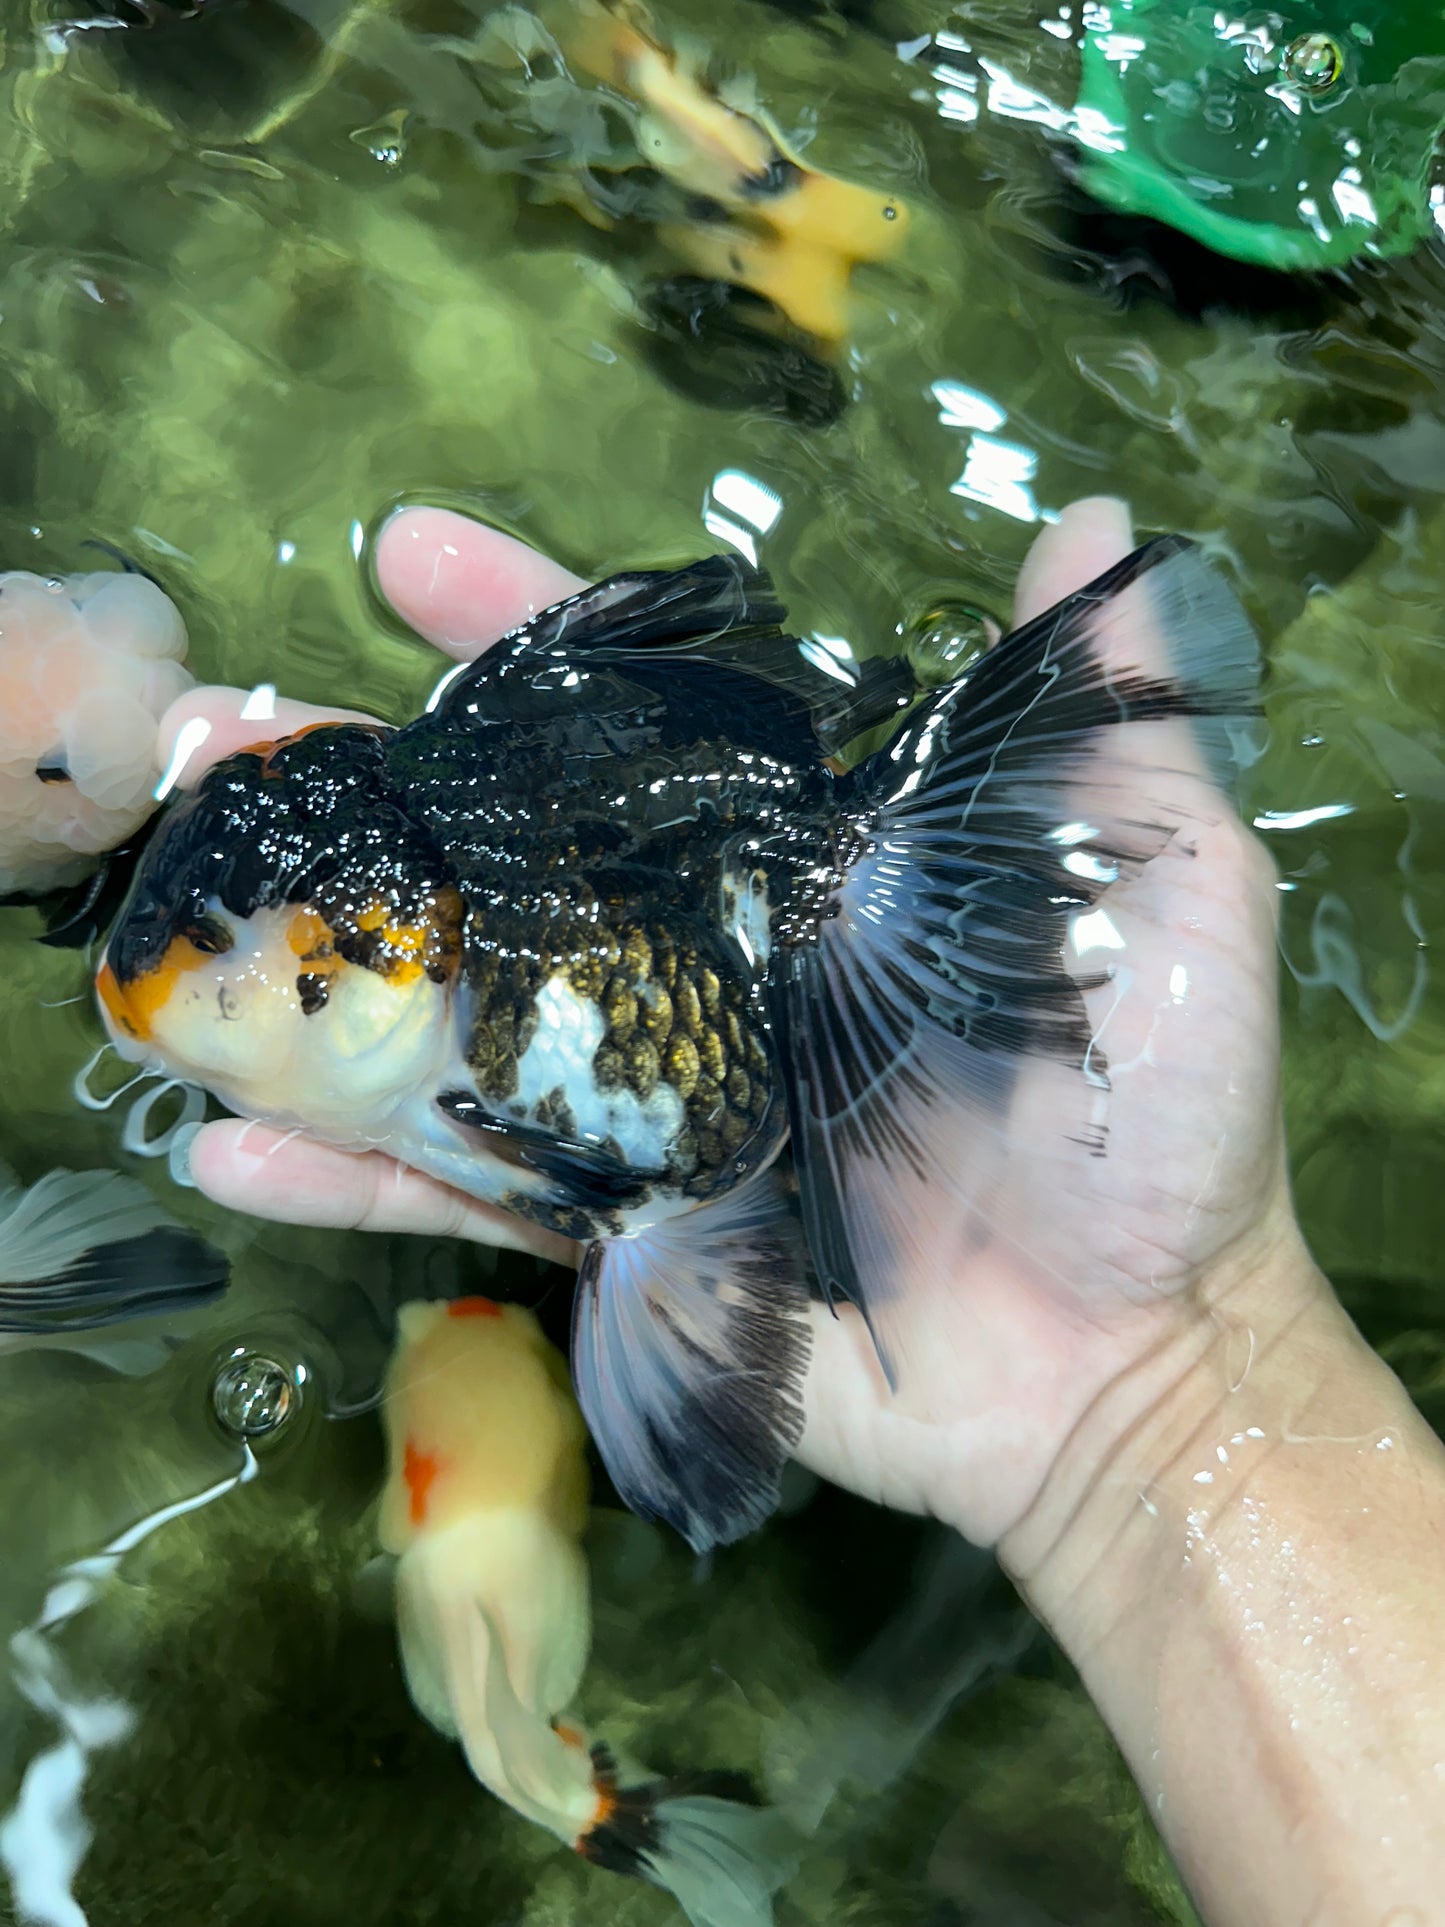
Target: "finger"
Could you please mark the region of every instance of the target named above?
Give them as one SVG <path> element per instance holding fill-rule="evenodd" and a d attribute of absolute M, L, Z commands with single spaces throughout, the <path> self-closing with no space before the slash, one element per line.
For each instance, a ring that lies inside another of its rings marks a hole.
<path fill-rule="evenodd" d="M 191 1142 L 188 1153 L 189 1171 L 198 1188 L 220 1205 L 272 1220 L 315 1226 L 455 1237 L 575 1265 L 578 1251 L 571 1242 L 475 1200 L 377 1152 L 353 1153 L 254 1123 L 226 1120 L 204 1126 Z"/>
<path fill-rule="evenodd" d="M 1114 497 L 1085 498 L 1066 507 L 1057 523 L 1046 528 L 1034 542 L 1020 571 L 1015 596 L 1015 624 L 1021 626 L 1071 594 L 1083 588 L 1129 554 L 1134 545 L 1132 522 L 1127 505 Z"/>
<path fill-rule="evenodd" d="M 379 587 L 400 616 L 429 641 L 459 660 L 468 660 L 530 616 L 587 586 L 583 579 L 511 537 L 455 512 L 430 507 L 400 510 L 384 526 L 375 545 Z"/>
<path fill-rule="evenodd" d="M 239 750 L 274 741 L 320 722 L 375 722 L 374 718 L 357 711 L 327 708 L 224 686 L 200 686 L 177 698 L 162 715 L 158 731 L 158 757 L 165 789 L 190 787 L 214 764 Z"/>
<path fill-rule="evenodd" d="M 925 1513 L 932 1509 L 932 1494 L 947 1489 L 947 1441 L 945 1429 L 907 1411 L 889 1388 L 864 1320 L 852 1305 L 826 1306 L 811 1304 L 812 1347 L 803 1388 L 804 1430 L 794 1453 L 799 1464 L 870 1501 L 904 1512 Z"/>

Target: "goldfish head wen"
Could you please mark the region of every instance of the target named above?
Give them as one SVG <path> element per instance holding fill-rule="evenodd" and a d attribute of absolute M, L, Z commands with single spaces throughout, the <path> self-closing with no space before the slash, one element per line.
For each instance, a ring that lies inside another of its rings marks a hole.
<path fill-rule="evenodd" d="M 42 893 L 79 879 L 93 868 L 96 856 L 125 842 L 152 811 L 157 774 L 156 747 L 159 717 L 193 680 L 182 665 L 188 639 L 180 613 L 162 590 L 140 573 L 99 572 L 54 579 L 15 570 L 0 576 L 0 893 Z"/>
<path fill-rule="evenodd" d="M 1165 221 L 1217 252 L 1251 264 L 1290 271 L 1322 270 L 1364 255 L 1396 255 L 1414 246 L 1434 226 L 1429 176 L 1445 113 L 1445 8 L 1388 6 L 1380 0 L 1337 0 L 1337 11 L 1299 4 L 1236 10 L 1190 0 L 1103 0 L 1086 12 L 1082 78 L 1075 132 L 1085 150 L 1082 183 L 1094 196 L 1123 211 Z"/>
<path fill-rule="evenodd" d="M 350 1143 L 383 1131 L 392 1107 L 446 1057 L 450 987 L 460 947 L 461 898 L 438 875 L 435 857 L 392 803 L 381 771 L 380 730 L 350 725 L 317 730 L 233 756 L 217 765 L 161 825 L 113 932 L 96 985 L 108 1026 L 120 1055 L 202 1082 L 232 1108 L 285 1123 L 303 1108 L 313 1128 Z"/>

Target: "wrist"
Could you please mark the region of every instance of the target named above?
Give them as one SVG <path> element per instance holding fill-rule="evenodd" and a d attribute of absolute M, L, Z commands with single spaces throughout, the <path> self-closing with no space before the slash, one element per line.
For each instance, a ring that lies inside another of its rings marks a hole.
<path fill-rule="evenodd" d="M 1334 1422 L 1323 1415 L 1351 1376 L 1375 1368 L 1396 1384 L 1359 1336 L 1309 1255 L 1284 1196 L 1255 1234 L 1210 1267 L 1151 1348 L 1104 1388 L 1065 1440 L 1034 1503 L 998 1546 L 1003 1565 L 1081 1668 L 1178 1575 L 1191 1535 L 1216 1526 L 1234 1507 L 1265 1459 L 1294 1437 Z"/>
<path fill-rule="evenodd" d="M 1286 1206 L 1266 1237 L 1197 1287 L 1197 1314 L 1111 1388 L 1076 1430 L 1029 1513 L 1000 1545 L 1001 1560 L 1070 1655 L 1121 1745 L 1205 1916 L 1219 1927 L 1264 1927 L 1307 1919 L 1323 1927 L 1393 1916 L 1390 1906 L 1439 1889 L 1445 1713 L 1437 1602 L 1445 1586 L 1445 1454 L 1392 1373 L 1364 1342 L 1306 1253 Z"/>

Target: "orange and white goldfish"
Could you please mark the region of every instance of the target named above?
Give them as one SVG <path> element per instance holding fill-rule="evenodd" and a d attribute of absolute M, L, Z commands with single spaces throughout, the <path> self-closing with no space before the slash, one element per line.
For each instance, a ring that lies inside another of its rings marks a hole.
<path fill-rule="evenodd" d="M 695 219 L 662 229 L 663 240 L 706 277 L 744 287 L 772 303 L 795 326 L 826 347 L 838 348 L 849 336 L 850 282 L 857 265 L 887 261 L 899 252 L 908 223 L 908 209 L 898 197 L 830 176 L 803 163 L 758 113 L 729 104 L 632 20 L 594 0 L 581 0 L 558 36 L 569 64 L 613 88 L 641 108 L 636 134 L 643 157 L 658 173 L 703 204 Z"/>
<path fill-rule="evenodd" d="M 383 1547 L 397 1557 L 397 1610 L 402 1659 L 412 1700 L 434 1727 L 460 1741 L 474 1775 L 497 1797 L 598 1865 L 648 1880 L 672 1892 L 697 1927 L 768 1927 L 771 1894 L 789 1869 L 775 1842 L 785 1830 L 776 1813 L 653 1781 L 625 1785 L 609 1749 L 588 1739 L 567 1713 L 583 1678 L 591 1640 L 589 1573 L 580 1542 L 588 1514 L 586 1431 L 563 1360 L 526 1308 L 475 1298 L 404 1305 L 382 1405 L 390 1462 L 379 1522 Z"/>
<path fill-rule="evenodd" d="M 0 575 L 0 895 L 41 893 L 78 880 L 94 867 L 94 858 L 126 841 L 155 807 L 157 725 L 164 710 L 194 681 L 183 666 L 188 637 L 180 613 L 165 592 L 141 572 L 99 572 L 53 579 L 16 570 Z"/>

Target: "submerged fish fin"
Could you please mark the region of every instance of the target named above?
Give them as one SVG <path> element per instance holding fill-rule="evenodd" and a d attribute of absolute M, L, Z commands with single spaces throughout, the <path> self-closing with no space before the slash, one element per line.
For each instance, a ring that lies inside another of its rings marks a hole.
<path fill-rule="evenodd" d="M 1083 1002 L 1083 983 L 1064 961 L 1071 917 L 1160 852 L 1178 831 L 1227 807 L 1217 790 L 1252 753 L 1248 740 L 1258 703 L 1259 644 L 1231 590 L 1181 538 L 1161 538 L 1000 643 L 960 682 L 931 700 L 892 744 L 856 772 L 861 851 L 812 936 L 774 951 L 771 997 L 810 1251 L 826 1294 L 847 1296 L 865 1313 L 890 1378 L 898 1368 L 889 1310 L 913 1280 L 936 1272 L 940 1235 L 960 1249 L 996 1237 L 1028 1251 L 1034 1228 L 1027 1201 L 1001 1189 L 1010 1151 L 1071 1160 L 1104 1152 L 1108 1079 Z M 1018 1104 L 1019 1065 L 1028 1058 L 1046 1068 L 1030 1079 L 1026 1112 Z"/>
<path fill-rule="evenodd" d="M 133 1238 L 99 1246 L 64 1271 L 29 1285 L 0 1286 L 0 1331 L 49 1336 L 121 1323 L 135 1318 L 191 1312 L 215 1301 L 226 1289 L 230 1271 L 223 1255 L 199 1236 L 170 1225 Z"/>
<path fill-rule="evenodd" d="M 164 814 L 159 808 L 120 846 L 97 857 L 97 867 L 87 878 L 46 899 L 47 927 L 35 941 L 53 948 L 83 949 L 105 932 L 121 908 L 134 880 L 141 859 Z"/>
<path fill-rule="evenodd" d="M 730 700 L 753 708 L 763 701 L 781 722 L 804 726 L 809 744 L 830 755 L 854 737 L 898 716 L 919 689 L 907 665 L 895 658 L 856 659 L 786 633 L 784 612 L 768 575 L 735 555 L 716 555 L 677 570 L 628 572 L 611 577 L 537 614 L 447 684 L 437 712 L 461 718 L 483 688 L 499 690 L 511 679 L 557 681 L 560 670 L 585 658 L 592 671 L 605 666 L 655 685 L 672 702 L 680 701 L 695 678 L 712 715 L 725 715 Z"/>
<path fill-rule="evenodd" d="M 119 547 L 102 538 L 93 537 L 82 540 L 80 546 L 97 550 L 119 563 L 124 573 L 140 576 L 165 593 L 164 587 L 151 572 L 145 569 Z"/>
<path fill-rule="evenodd" d="M 172 1223 L 143 1184 L 112 1171 L 63 1172 L 54 1170 L 24 1193 L 11 1183 L 0 1188 L 0 1330 L 39 1335 L 93 1328 L 151 1314 L 191 1310 L 214 1300 L 224 1290 L 229 1272 L 225 1258 L 204 1240 Z"/>
<path fill-rule="evenodd" d="M 573 1372 L 579 1401 L 617 1490 L 635 1512 L 670 1523 L 698 1552 L 739 1538 L 763 1522 L 777 1504 L 780 1474 L 802 1430 L 801 1386 L 809 1350 L 805 1253 L 801 1234 L 778 1180 L 767 1174 L 634 1236 L 593 1242 L 583 1256 L 574 1323 Z"/>
<path fill-rule="evenodd" d="M 633 1787 L 618 1787 L 606 1748 L 593 1749 L 599 1791 L 598 1818 L 576 1841 L 577 1851 L 587 1860 L 617 1873 L 642 1878 L 672 1894 L 694 1927 L 772 1927 L 771 1897 L 795 1871 L 799 1857 L 798 1837 L 778 1811 L 719 1796 L 712 1784 L 734 1786 L 740 1775 L 700 1775 L 685 1781 L 655 1781 Z"/>
<path fill-rule="evenodd" d="M 620 1208 L 639 1199 L 648 1188 L 665 1177 L 665 1172 L 633 1166 L 600 1146 L 564 1137 L 491 1111 L 466 1090 L 442 1092 L 436 1099 L 439 1108 L 461 1125 L 483 1137 L 494 1156 L 544 1177 L 563 1188 L 567 1202 L 590 1208 Z"/>

